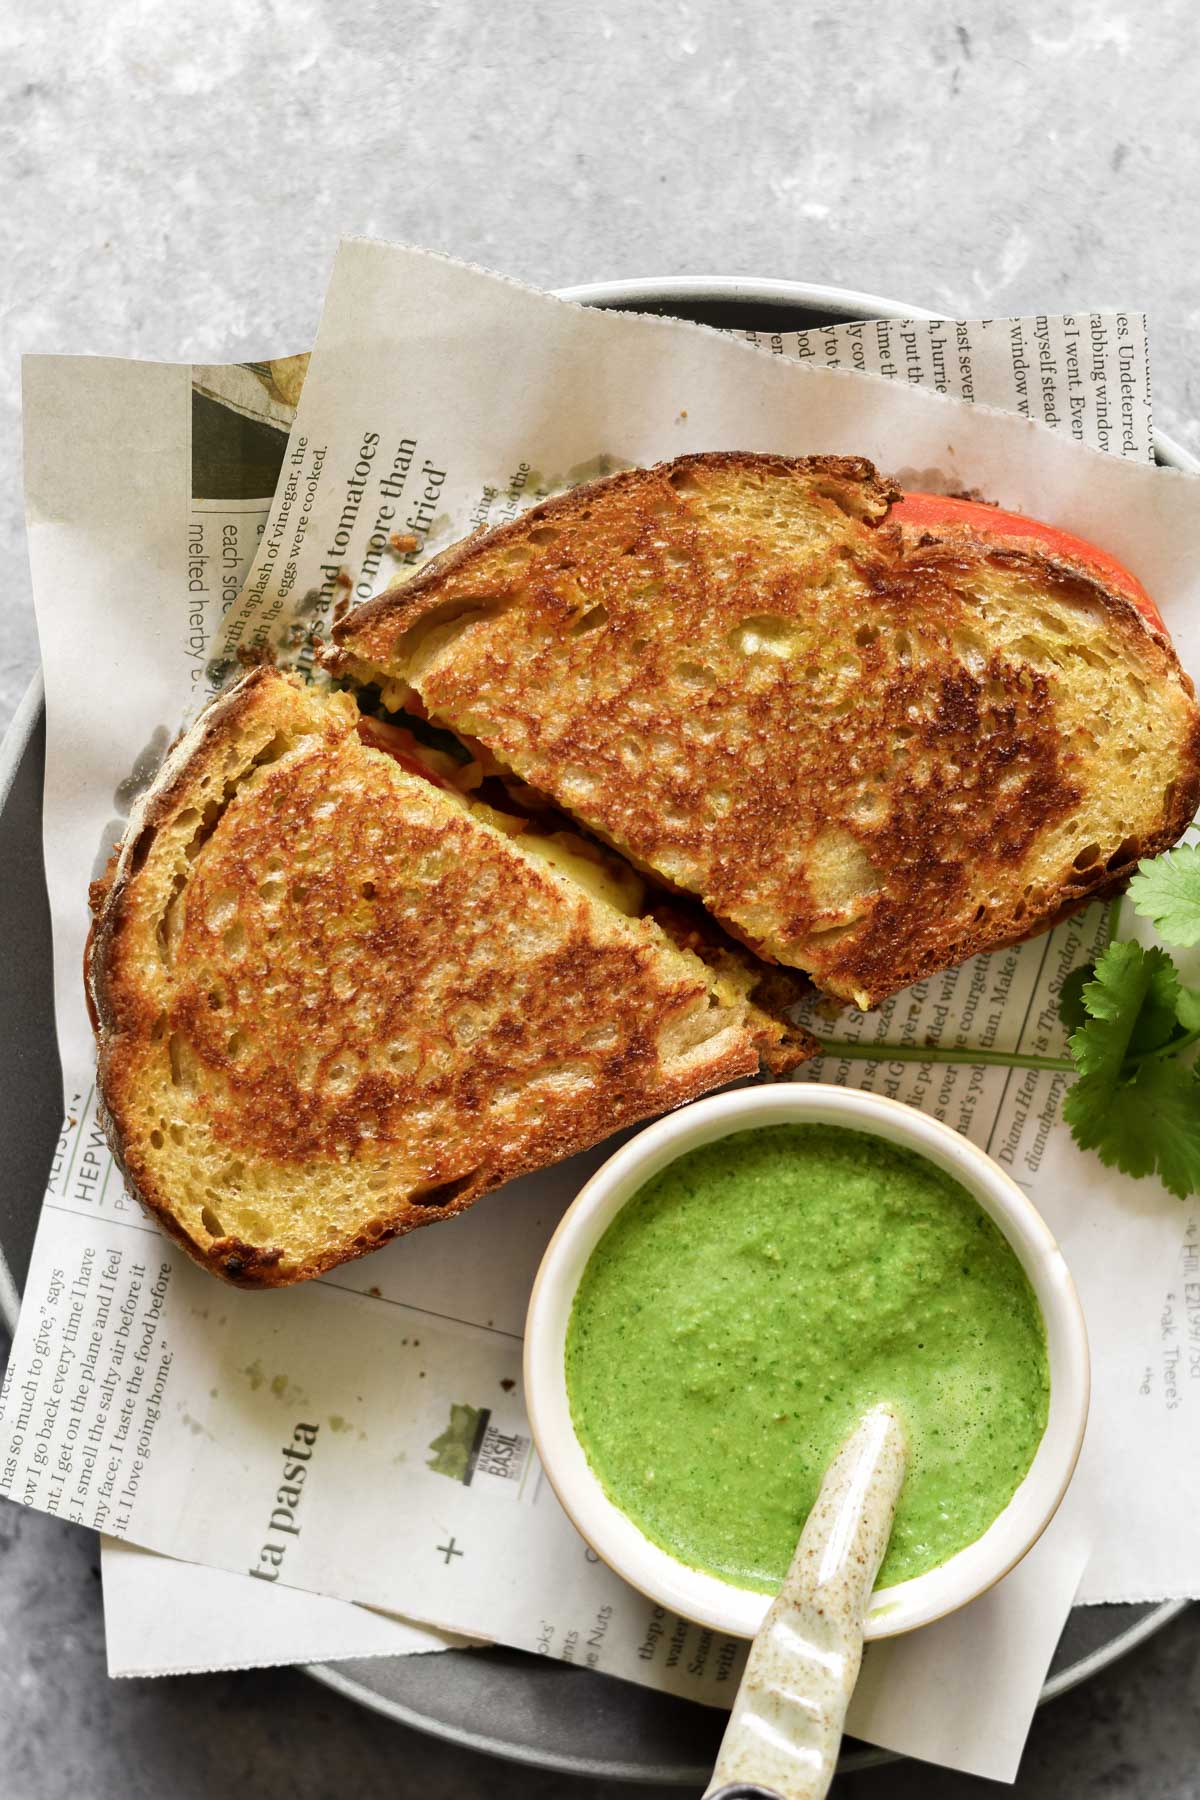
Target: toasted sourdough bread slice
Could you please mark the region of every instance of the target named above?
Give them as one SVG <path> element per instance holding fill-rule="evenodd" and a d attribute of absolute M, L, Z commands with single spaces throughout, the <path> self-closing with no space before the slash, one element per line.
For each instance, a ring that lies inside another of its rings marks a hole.
<path fill-rule="evenodd" d="M 759 1069 L 759 1047 L 778 1053 L 781 1030 L 689 951 L 677 948 L 652 921 L 624 916 L 489 823 L 465 802 L 363 740 L 351 698 L 306 690 L 271 669 L 256 670 L 212 705 L 174 751 L 131 824 L 107 885 L 99 884 L 86 975 L 99 1044 L 99 1083 L 112 1147 L 135 1194 L 204 1266 L 243 1285 L 274 1286 L 307 1278 L 413 1228 L 458 1212 L 509 1178 L 559 1159 L 628 1124 Z"/>
<path fill-rule="evenodd" d="M 1126 598 L 1031 546 L 1001 547 L 959 531 L 943 541 L 887 523 L 897 490 L 859 459 L 708 454 L 625 474 L 568 493 L 449 551 L 411 580 L 353 611 L 335 627 L 332 667 L 472 738 L 645 869 L 689 892 L 762 955 L 805 970 L 822 989 L 866 1007 L 940 968 L 1039 931 L 1130 874 L 1137 860 L 1173 843 L 1190 822 L 1200 796 L 1200 722 L 1191 685 L 1168 642 Z"/>

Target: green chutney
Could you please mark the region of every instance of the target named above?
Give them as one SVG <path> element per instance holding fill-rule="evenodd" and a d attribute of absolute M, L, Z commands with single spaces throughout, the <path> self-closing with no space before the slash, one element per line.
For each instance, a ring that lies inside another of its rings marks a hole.
<path fill-rule="evenodd" d="M 566 1342 L 567 1384 L 574 1425 L 592 1467 L 610 1498 L 653 1541 L 682 1561 L 746 1588 L 773 1592 L 782 1579 L 828 1463 L 865 1410 L 879 1401 L 893 1404 L 909 1437 L 909 1466 L 879 1584 L 886 1587 L 929 1571 L 980 1536 L 1005 1506 L 1032 1462 L 1048 1418 L 1049 1376 L 1043 1320 L 1029 1281 L 1002 1234 L 963 1187 L 923 1158 L 865 1133 L 820 1125 L 781 1125 L 737 1133 L 683 1155 L 644 1186 L 623 1208 L 591 1254 L 575 1299 Z"/>

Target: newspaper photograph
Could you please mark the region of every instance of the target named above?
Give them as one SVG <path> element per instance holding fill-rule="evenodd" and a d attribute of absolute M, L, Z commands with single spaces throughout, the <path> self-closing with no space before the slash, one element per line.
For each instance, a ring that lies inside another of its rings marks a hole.
<path fill-rule="evenodd" d="M 670 321 L 588 311 L 438 258 L 352 239 L 339 252 L 314 355 L 226 370 L 81 359 L 30 358 L 26 373 L 26 464 L 31 553 L 47 683 L 46 846 L 67 1111 L 0 1408 L 0 1493 L 151 1551 L 122 1551 L 130 1608 L 182 1558 L 253 1595 L 287 1588 L 357 1605 L 328 1624 L 339 1655 L 383 1654 L 373 1613 L 355 1650 L 349 1615 L 375 1606 L 437 1631 L 508 1643 L 720 1705 L 736 1682 L 741 1646 L 656 1612 L 593 1557 L 562 1514 L 540 1471 L 521 1403 L 520 1336 L 530 1281 L 557 1216 L 612 1145 L 509 1187 L 469 1213 L 300 1287 L 264 1297 L 220 1287 L 168 1244 L 125 1193 L 96 1120 L 91 1041 L 78 975 L 87 923 L 84 895 L 176 732 L 254 649 L 311 673 L 339 601 L 369 597 L 478 524 L 494 524 L 573 481 L 713 445 L 866 455 L 910 485 L 979 494 L 1099 540 L 1140 572 L 1161 605 L 1186 665 L 1199 660 L 1197 507 L 1192 479 L 1152 468 L 1145 322 L 1136 315 L 844 327 L 749 341 Z M 993 1054 L 1062 1049 L 1055 999 L 1064 977 L 1105 943 L 1112 917 L 1095 905 L 1035 942 L 951 969 L 866 1015 L 814 1006 L 809 1026 L 843 1049 L 800 1072 L 806 1078 L 870 1086 L 933 1112 L 991 1151 L 1032 1196 L 1062 1243 L 1082 1294 L 1093 1344 L 1094 1409 L 1076 1493 L 1042 1549 L 996 1591 L 1027 1580 L 1053 1604 L 1021 1608 L 1030 1635 L 997 1632 L 996 1688 L 1024 1723 L 1076 1587 L 1091 1601 L 1200 1593 L 1200 1570 L 1186 1497 L 1200 1472 L 1199 1384 L 1168 1377 L 1161 1318 L 1194 1266 L 1200 1214 L 1148 1183 L 1133 1184 L 1078 1150 L 1058 1120 L 1065 1078 L 1000 1066 Z M 934 1729 L 919 1704 L 919 1639 L 886 1647 L 890 1701 L 910 1690 L 913 1735 Z M 921 1060 L 934 1045 L 962 1047 L 963 1062 Z M 80 704 L 82 693 L 119 695 L 117 705 Z M 79 491 L 80 458 L 97 476 Z"/>

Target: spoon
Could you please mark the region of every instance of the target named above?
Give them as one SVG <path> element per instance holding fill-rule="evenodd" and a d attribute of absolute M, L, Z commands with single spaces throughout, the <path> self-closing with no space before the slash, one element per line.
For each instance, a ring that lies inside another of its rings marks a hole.
<path fill-rule="evenodd" d="M 825 1475 L 786 1576 L 751 1647 L 705 1800 L 823 1800 L 833 1779 L 848 1704 L 861 1666 L 864 1620 L 886 1548 L 907 1463 L 907 1445 L 897 1417 L 883 1405 L 867 1413 L 844 1442 Z"/>

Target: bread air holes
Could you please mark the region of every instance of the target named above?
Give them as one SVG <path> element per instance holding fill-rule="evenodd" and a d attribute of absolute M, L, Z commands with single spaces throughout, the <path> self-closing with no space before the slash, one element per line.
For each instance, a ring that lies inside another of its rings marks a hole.
<path fill-rule="evenodd" d="M 474 626 L 497 618 L 511 602 L 508 597 L 500 595 L 456 596 L 441 602 L 416 621 L 397 641 L 395 655 L 405 666 L 405 672 L 415 680 L 428 664 Z M 533 551 L 527 549 L 522 553 L 526 561 Z M 509 563 L 512 559 L 510 552 L 503 560 Z"/>
<path fill-rule="evenodd" d="M 244 926 L 238 921 L 231 925 L 223 934 L 222 941 L 223 948 L 229 955 L 239 956 L 246 950 L 247 938 Z"/>
<path fill-rule="evenodd" d="M 197 1066 L 193 1052 L 185 1039 L 178 1033 L 173 1033 L 168 1040 L 168 1058 L 172 1085 L 188 1093 L 195 1092 Z"/>
<path fill-rule="evenodd" d="M 761 655 L 787 661 L 792 655 L 794 650 L 794 634 L 792 624 L 777 615 L 763 614 L 747 617 L 727 634 L 727 640 L 735 651 L 746 657 Z"/>
<path fill-rule="evenodd" d="M 872 504 L 868 495 L 855 483 L 840 484 L 829 480 L 812 481 L 811 490 L 812 494 L 832 505 L 847 517 L 854 519 L 869 519 L 872 515 Z"/>
<path fill-rule="evenodd" d="M 334 1060 L 324 1072 L 324 1085 L 331 1090 L 343 1092 L 351 1087 L 358 1075 L 358 1059 L 346 1053 Z"/>
<path fill-rule="evenodd" d="M 282 872 L 284 868 L 284 859 L 273 852 L 266 860 L 264 877 L 259 884 L 259 895 L 265 903 L 272 904 L 282 896 L 286 885 Z"/>
<path fill-rule="evenodd" d="M 1137 838 L 1131 837 L 1125 837 L 1107 860 L 1105 866 L 1107 872 L 1111 872 L 1136 859 L 1139 852 L 1139 842 Z"/>
<path fill-rule="evenodd" d="M 609 616 L 607 608 L 600 603 L 585 611 L 571 626 L 570 636 L 576 638 L 601 628 L 607 623 Z"/>
<path fill-rule="evenodd" d="M 420 1184 L 412 1189 L 408 1197 L 410 1204 L 429 1210 L 438 1210 L 449 1206 L 476 1183 L 482 1172 L 481 1168 L 475 1168 L 467 1173 L 449 1181 Z"/>
<path fill-rule="evenodd" d="M 702 486 L 690 468 L 681 468 L 672 472 L 667 478 L 671 487 L 680 495 L 700 495 L 703 491 Z"/>
<path fill-rule="evenodd" d="M 212 1239 L 220 1239 L 225 1237 L 226 1233 L 221 1221 L 217 1214 L 210 1205 L 205 1205 L 201 1211 L 201 1222 L 204 1229 Z"/>
<path fill-rule="evenodd" d="M 1095 843 L 1090 843 L 1081 848 L 1073 860 L 1073 865 L 1066 878 L 1071 882 L 1077 884 L 1088 884 L 1100 871 L 1099 860 L 1101 855 L 1100 846 Z"/>
<path fill-rule="evenodd" d="M 130 858 L 131 874 L 137 874 L 144 866 L 157 836 L 157 828 L 151 825 L 143 828 L 136 839 L 132 848 Z"/>
<path fill-rule="evenodd" d="M 1013 653 L 1024 662 L 1036 670 L 1057 667 L 1057 662 L 1044 643 L 1029 635 L 1025 635 L 1018 639 L 1012 646 Z"/>
<path fill-rule="evenodd" d="M 716 680 L 715 672 L 711 667 L 695 662 L 685 661 L 676 665 L 672 672 L 675 680 L 687 686 L 696 687 L 712 686 Z"/>
<path fill-rule="evenodd" d="M 155 937 L 162 961 L 169 967 L 172 961 L 175 946 L 182 928 L 185 902 L 183 897 L 187 882 L 187 874 L 181 871 L 174 876 L 164 907 L 155 927 Z"/>
<path fill-rule="evenodd" d="M 252 767 L 261 768 L 278 761 L 293 747 L 293 739 L 286 731 L 278 731 L 252 758 Z M 303 736 L 295 742 L 299 746 L 310 740 Z"/>

